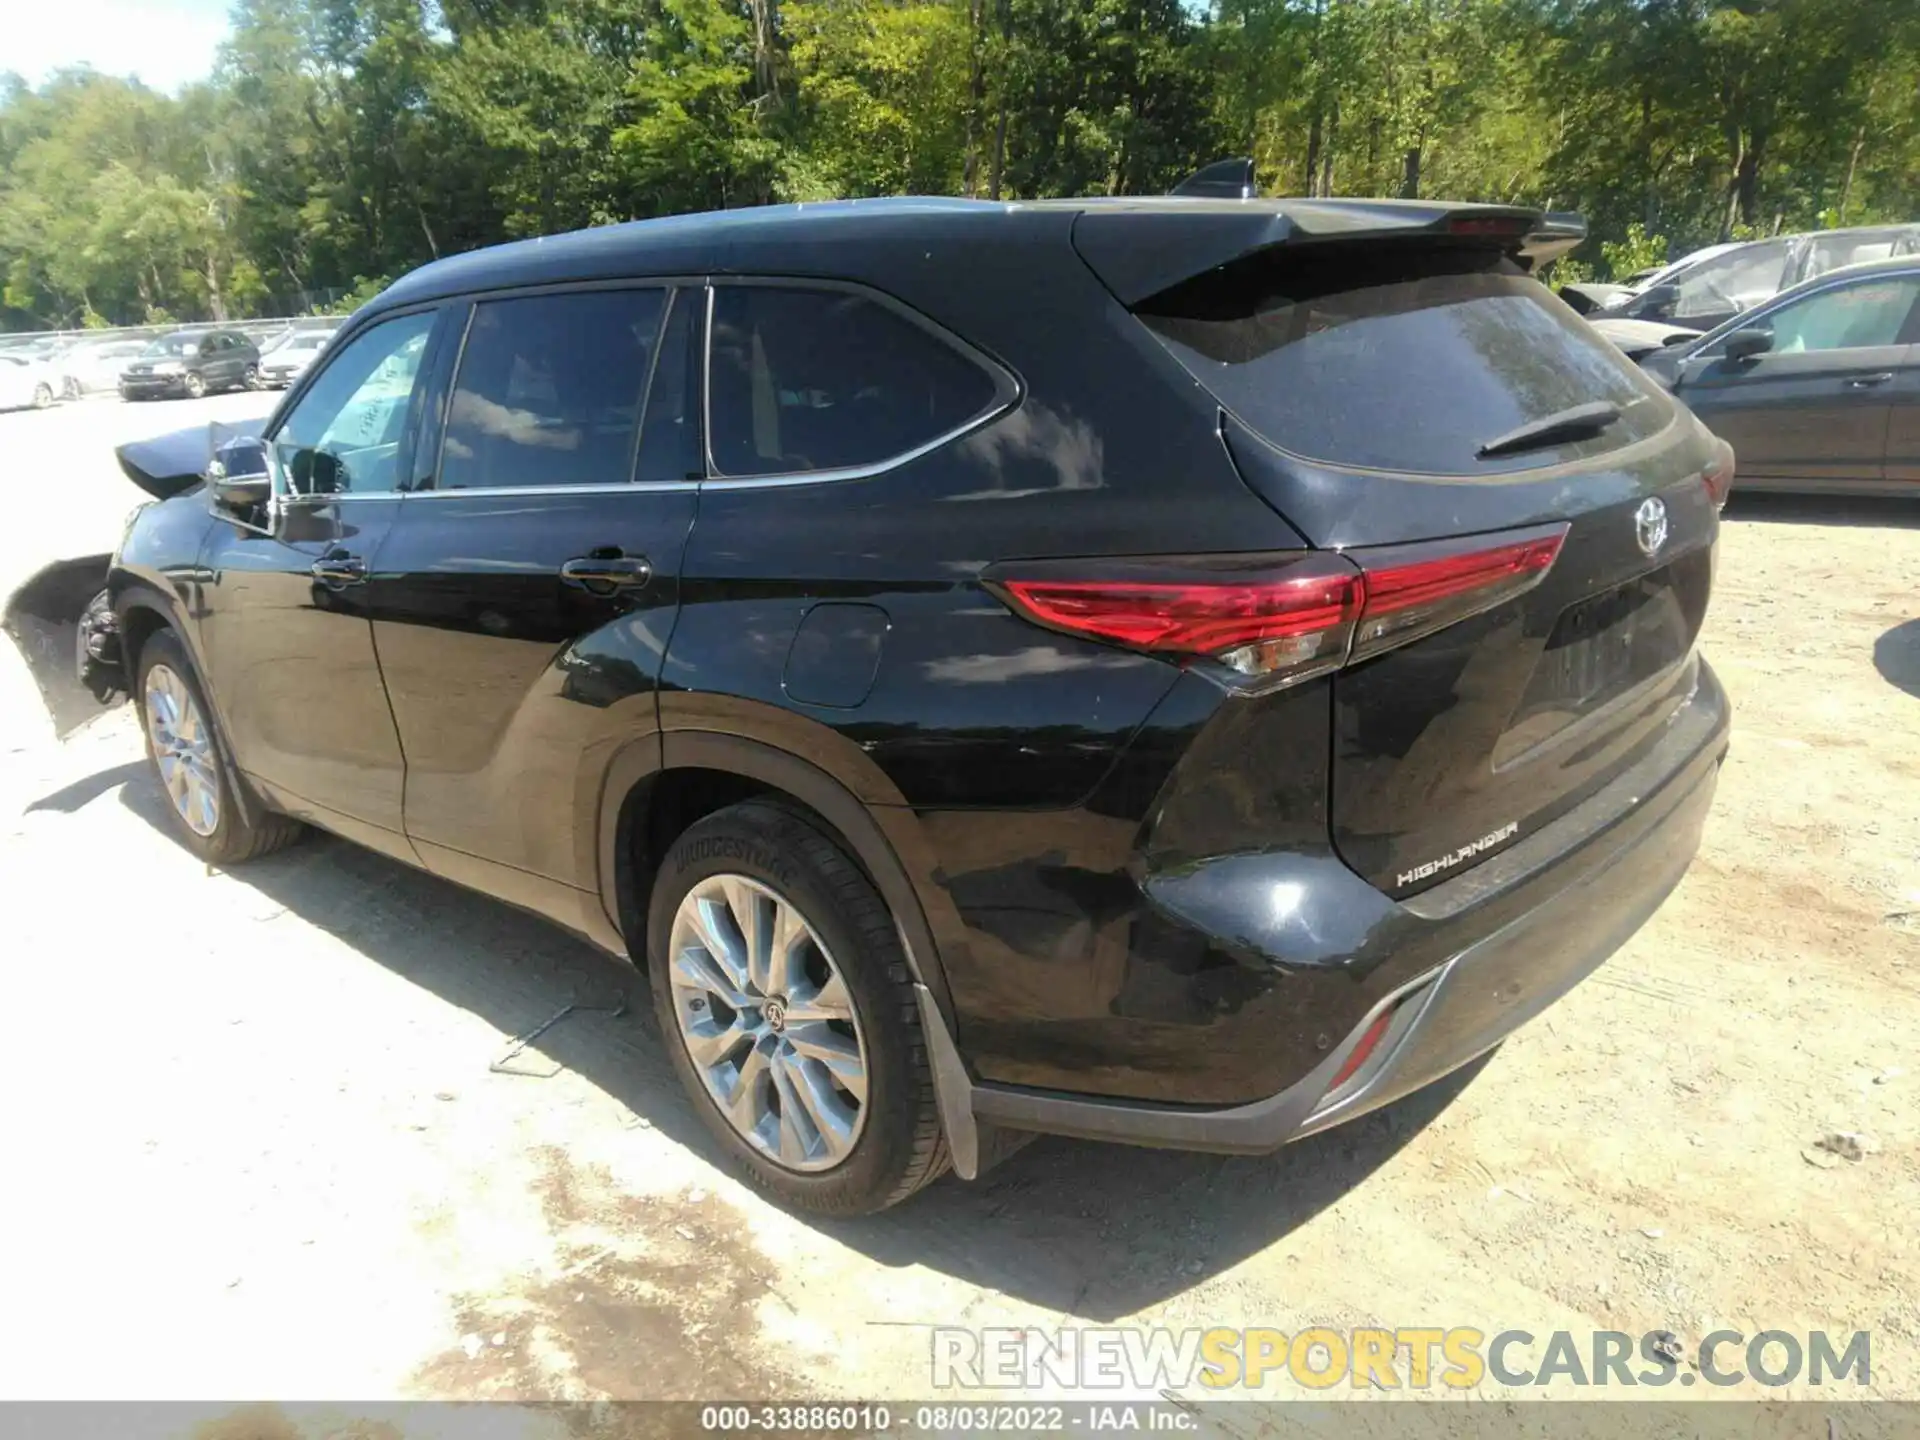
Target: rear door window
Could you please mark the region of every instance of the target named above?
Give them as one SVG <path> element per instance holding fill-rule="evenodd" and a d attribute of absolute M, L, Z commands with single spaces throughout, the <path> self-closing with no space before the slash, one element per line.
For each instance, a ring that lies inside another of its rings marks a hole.
<path fill-rule="evenodd" d="M 1546 466 L 1605 452 L 1656 432 L 1672 418 L 1671 404 L 1651 381 L 1545 288 L 1500 258 L 1462 250 L 1377 250 L 1354 244 L 1316 256 L 1270 255 L 1229 267 L 1145 303 L 1139 315 L 1185 367 L 1243 422 L 1280 449 L 1304 458 L 1342 466 L 1406 473 L 1485 475 Z M 1477 457 L 1481 445 L 1530 423 L 1597 400 L 1614 402 L 1621 420 L 1595 436 L 1491 459 Z"/>
<path fill-rule="evenodd" d="M 665 305 L 664 289 L 584 291 L 482 302 L 474 307 L 449 405 L 436 489 L 491 489 L 625 483 L 632 478 L 642 401 Z"/>
<path fill-rule="evenodd" d="M 927 328 L 871 298 L 836 289 L 722 284 L 714 292 L 710 347 L 711 458 L 717 474 L 740 477 L 853 469 L 882 464 L 950 436 L 986 414 L 997 402 L 1000 384 L 987 370 Z"/>

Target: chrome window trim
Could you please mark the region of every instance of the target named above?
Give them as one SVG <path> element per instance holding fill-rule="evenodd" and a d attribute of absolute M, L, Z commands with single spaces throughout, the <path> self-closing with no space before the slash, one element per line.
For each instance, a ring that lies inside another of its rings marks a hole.
<path fill-rule="evenodd" d="M 1013 371 L 944 326 L 882 291 L 858 282 L 802 276 L 713 276 L 707 285 L 708 300 L 702 368 L 702 445 L 708 486 L 728 488 L 780 488 L 873 478 L 903 466 L 992 423 L 1018 407 L 1025 393 L 1022 383 Z M 860 466 L 756 475 L 729 475 L 719 470 L 711 453 L 712 342 L 715 293 L 720 285 L 798 290 L 832 290 L 852 294 L 871 301 L 917 327 L 985 372 L 994 383 L 995 400 L 984 410 L 955 427 L 899 454 Z"/>
<path fill-rule="evenodd" d="M 692 492 L 698 489 L 703 482 L 694 480 L 645 482 L 601 482 L 567 485 L 480 487 L 446 490 L 433 489 L 402 492 L 402 498 L 412 501 L 446 500 L 470 497 L 524 497 L 562 495 Z"/>

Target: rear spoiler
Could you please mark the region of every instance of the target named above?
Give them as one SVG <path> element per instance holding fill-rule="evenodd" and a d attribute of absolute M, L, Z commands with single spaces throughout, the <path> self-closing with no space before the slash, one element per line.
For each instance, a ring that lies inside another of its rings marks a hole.
<path fill-rule="evenodd" d="M 1379 199 L 1254 199 L 1251 160 L 1221 161 L 1197 172 L 1166 198 L 1088 200 L 1073 229 L 1073 243 L 1080 255 L 1123 304 L 1134 306 L 1182 282 L 1261 251 L 1285 245 L 1428 235 L 1497 245 L 1532 270 L 1576 247 L 1587 237 L 1586 221 L 1579 214 L 1494 205 Z"/>

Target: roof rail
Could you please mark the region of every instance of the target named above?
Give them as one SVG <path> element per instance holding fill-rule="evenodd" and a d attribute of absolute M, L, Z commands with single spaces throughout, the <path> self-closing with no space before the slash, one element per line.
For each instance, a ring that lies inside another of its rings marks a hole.
<path fill-rule="evenodd" d="M 1174 196 L 1238 199 L 1252 199 L 1257 195 L 1254 174 L 1254 163 L 1251 157 L 1235 157 L 1217 161 L 1198 170 L 1175 186 L 1169 193 Z"/>

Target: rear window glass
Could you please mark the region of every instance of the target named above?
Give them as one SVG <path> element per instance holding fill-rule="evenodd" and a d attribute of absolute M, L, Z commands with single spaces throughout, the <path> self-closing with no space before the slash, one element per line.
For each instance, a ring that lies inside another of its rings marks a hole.
<path fill-rule="evenodd" d="M 1499 257 L 1462 250 L 1384 251 L 1349 245 L 1320 256 L 1267 257 L 1223 269 L 1145 303 L 1139 316 L 1194 376 L 1236 416 L 1279 448 L 1308 459 L 1346 466 L 1415 473 L 1480 475 L 1543 467 L 1612 450 L 1656 432 L 1670 420 L 1672 407 L 1658 388 L 1545 288 Z M 1481 445 L 1537 420 L 1595 401 L 1611 401 L 1622 419 L 1597 435 L 1485 460 L 1476 456 Z"/>
<path fill-rule="evenodd" d="M 837 290 L 727 285 L 716 288 L 711 330 L 711 454 L 717 472 L 734 477 L 856 468 L 892 460 L 955 431 L 988 410 L 997 396 L 995 381 L 984 370 L 925 329 L 873 300 Z"/>

